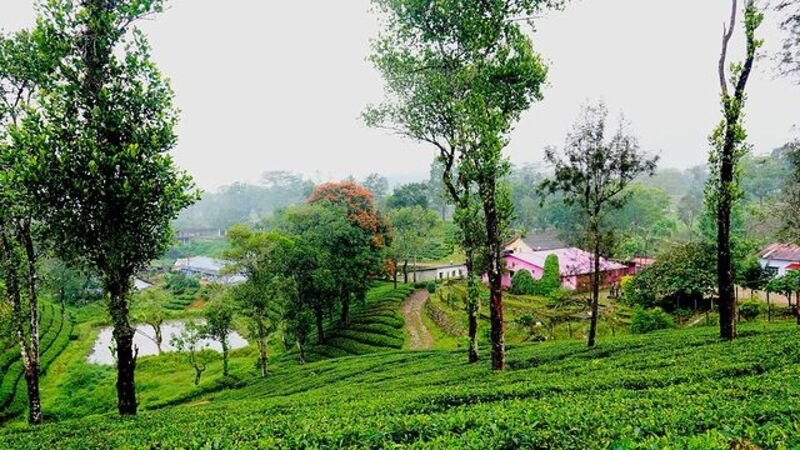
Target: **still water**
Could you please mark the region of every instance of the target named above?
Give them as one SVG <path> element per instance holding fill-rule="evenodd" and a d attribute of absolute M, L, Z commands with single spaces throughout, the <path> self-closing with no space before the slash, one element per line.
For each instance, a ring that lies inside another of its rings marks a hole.
<path fill-rule="evenodd" d="M 113 339 L 111 327 L 106 327 L 101 329 L 87 362 L 98 364 L 111 365 L 116 362 L 110 348 Z M 145 325 L 137 325 L 133 343 L 139 350 L 139 356 L 158 355 L 158 350 L 154 340 L 154 335 L 152 327 Z M 171 344 L 172 337 L 180 334 L 185 327 L 185 321 L 169 321 L 162 324 L 162 352 L 169 352 L 176 350 Z M 229 349 L 245 348 L 249 343 L 239 334 L 233 331 L 229 337 Z M 201 346 L 221 353 L 221 345 L 218 341 L 208 340 L 203 340 Z"/>

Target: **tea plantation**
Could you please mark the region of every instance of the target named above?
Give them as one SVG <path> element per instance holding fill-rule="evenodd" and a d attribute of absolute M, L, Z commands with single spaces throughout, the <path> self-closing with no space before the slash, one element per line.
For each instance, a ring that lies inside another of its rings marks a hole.
<path fill-rule="evenodd" d="M 485 361 L 475 365 L 466 365 L 464 352 L 442 351 L 409 352 L 391 351 L 323 360 L 305 365 L 284 364 L 276 366 L 269 377 L 193 399 L 190 403 L 142 413 L 135 418 L 120 418 L 112 414 L 52 423 L 37 429 L 17 427 L 0 431 L 0 448 L 401 448 L 698 448 L 800 448 L 800 329 L 788 323 L 742 325 L 740 338 L 730 343 L 719 340 L 714 326 L 605 339 L 597 349 L 587 350 L 582 342 L 561 342 L 515 346 L 508 349 L 509 370 L 493 374 Z"/>
<path fill-rule="evenodd" d="M 27 407 L 26 389 L 19 347 L 10 341 L 0 342 L 0 421 L 24 413 Z M 42 374 L 45 375 L 51 363 L 59 356 L 69 343 L 72 329 L 72 323 L 69 317 L 62 316 L 61 309 L 50 303 L 43 303 L 41 308 L 40 317 L 41 337 L 40 341 L 41 367 Z"/>

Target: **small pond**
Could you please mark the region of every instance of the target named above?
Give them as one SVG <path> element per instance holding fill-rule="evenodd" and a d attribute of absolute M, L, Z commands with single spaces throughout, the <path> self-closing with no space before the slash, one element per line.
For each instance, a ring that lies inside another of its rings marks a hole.
<path fill-rule="evenodd" d="M 87 362 L 98 364 L 109 365 L 116 364 L 110 348 L 113 339 L 111 327 L 105 327 L 100 330 L 92 351 Z M 146 325 L 137 325 L 134 337 L 134 345 L 138 348 L 139 356 L 146 356 L 159 354 L 154 339 L 153 329 Z M 176 351 L 171 344 L 172 337 L 180 334 L 185 327 L 185 321 L 169 321 L 162 324 L 162 351 L 167 352 Z M 239 334 L 233 331 L 229 337 L 230 349 L 245 348 L 249 343 Z M 217 341 L 205 340 L 201 342 L 204 347 L 221 353 L 221 344 Z"/>

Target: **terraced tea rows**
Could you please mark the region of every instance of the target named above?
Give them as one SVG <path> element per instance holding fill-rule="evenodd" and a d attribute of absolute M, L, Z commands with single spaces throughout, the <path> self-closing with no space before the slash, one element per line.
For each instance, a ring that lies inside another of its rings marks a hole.
<path fill-rule="evenodd" d="M 467 365 L 463 352 L 426 351 L 420 352 L 389 351 L 277 368 L 270 377 L 245 386 L 205 396 L 190 407 L 174 407 L 124 420 L 111 415 L 47 425 L 36 430 L 0 431 L 0 448 L 401 448 L 483 448 L 490 449 L 545 448 L 589 449 L 600 448 L 800 448 L 800 349 L 796 344 L 800 329 L 788 323 L 765 327 L 761 324 L 743 326 L 741 337 L 733 342 L 719 341 L 715 327 L 663 332 L 604 341 L 598 349 L 589 350 L 580 342 L 561 342 L 510 347 L 508 372 L 492 373 L 485 363 Z"/>
<path fill-rule="evenodd" d="M 402 348 L 405 338 L 403 329 L 404 321 L 399 311 L 401 304 L 414 289 L 409 286 L 400 286 L 396 291 L 391 284 L 384 284 L 370 290 L 364 304 L 354 305 L 349 326 L 345 327 L 339 322 L 331 323 L 326 332 L 326 338 L 324 343 L 311 346 L 307 351 L 307 360 L 311 361 L 346 356 L 361 355 Z"/>
<path fill-rule="evenodd" d="M 18 346 L 15 345 L 6 349 L 0 357 L 0 422 L 23 413 L 27 405 L 26 388 L 23 378 L 24 370 L 20 355 Z M 46 374 L 47 368 L 66 347 L 69 343 L 72 330 L 72 323 L 69 318 L 63 319 L 61 309 L 50 303 L 43 303 L 41 309 L 40 325 L 41 329 L 40 352 L 41 373 Z"/>

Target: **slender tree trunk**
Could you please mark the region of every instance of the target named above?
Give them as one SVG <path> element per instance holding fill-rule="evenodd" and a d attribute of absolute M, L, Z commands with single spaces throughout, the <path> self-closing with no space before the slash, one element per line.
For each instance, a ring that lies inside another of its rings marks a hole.
<path fill-rule="evenodd" d="M 266 328 L 262 320 L 258 320 L 258 334 L 259 356 L 259 363 L 262 377 L 267 377 L 268 373 L 267 345 Z"/>
<path fill-rule="evenodd" d="M 350 323 L 350 313 L 349 315 L 350 307 L 349 309 L 350 303 L 350 294 L 346 294 L 342 296 L 341 323 L 343 327 L 348 327 Z"/>
<path fill-rule="evenodd" d="M 594 240 L 593 251 L 594 251 L 593 260 L 593 271 L 591 281 L 592 296 L 591 307 L 590 330 L 588 340 L 588 347 L 594 347 L 596 344 L 596 338 L 599 309 L 599 293 L 601 277 L 600 268 L 600 240 L 599 219 L 596 215 L 592 219 L 592 232 Z"/>
<path fill-rule="evenodd" d="M 737 334 L 734 308 L 736 304 L 734 293 L 731 260 L 730 225 L 731 221 L 730 212 L 732 203 L 729 191 L 733 181 L 733 151 L 731 147 L 730 154 L 723 154 L 723 160 L 720 174 L 722 185 L 717 214 L 717 271 L 719 300 L 720 336 L 724 339 L 734 339 Z"/>
<path fill-rule="evenodd" d="M 497 209 L 496 192 L 496 180 L 492 179 L 483 183 L 480 187 L 486 227 L 486 248 L 488 252 L 488 274 L 490 293 L 490 309 L 492 370 L 501 371 L 505 369 L 505 348 L 504 333 L 505 329 L 503 305 L 502 278 L 504 263 L 499 213 Z"/>
<path fill-rule="evenodd" d="M 129 277 L 117 275 L 115 280 L 108 282 L 106 288 L 110 296 L 109 310 L 113 324 L 113 337 L 116 344 L 117 358 L 117 381 L 116 385 L 118 401 L 118 410 L 121 415 L 135 415 L 137 411 L 137 401 L 135 393 L 135 369 L 138 350 L 134 353 L 133 342 L 135 329 L 129 324 L 129 311 L 126 296 Z"/>
<path fill-rule="evenodd" d="M 0 271 L 4 274 L 6 282 L 5 290 L 12 307 L 12 313 L 15 335 L 19 345 L 26 383 L 29 410 L 28 417 L 29 424 L 36 425 L 43 423 L 39 387 L 39 374 L 40 366 L 39 343 L 40 336 L 37 287 L 36 258 L 28 221 L 20 220 L 17 224 L 16 239 L 24 245 L 27 261 L 28 309 L 26 317 L 23 313 L 23 287 L 19 270 L 17 255 L 11 238 L 4 227 L 0 227 L 0 232 L 2 243 L 0 250 L 0 256 L 5 265 Z"/>
<path fill-rule="evenodd" d="M 771 308 L 770 295 L 770 291 L 767 291 L 766 294 L 766 298 L 768 306 L 768 322 L 771 322 Z"/>
<path fill-rule="evenodd" d="M 223 376 L 227 377 L 229 374 L 229 348 L 228 341 L 227 337 L 221 340 L 222 351 L 223 355 Z"/>
<path fill-rule="evenodd" d="M 37 363 L 36 365 L 31 365 L 30 369 L 26 368 L 25 375 L 28 398 L 28 403 L 29 409 L 28 420 L 29 424 L 41 424 L 43 420 L 41 405 L 39 387 L 39 367 Z"/>
<path fill-rule="evenodd" d="M 20 225 L 20 236 L 25 248 L 28 272 L 29 321 L 30 331 L 29 337 L 28 356 L 25 366 L 26 376 L 25 374 L 29 403 L 29 424 L 41 424 L 43 420 L 41 406 L 39 387 L 40 355 L 40 325 L 38 301 L 38 278 L 36 265 L 37 261 L 29 220 L 23 220 Z"/>
<path fill-rule="evenodd" d="M 162 353 L 163 336 L 162 331 L 162 323 L 157 323 L 152 325 L 154 332 L 155 341 L 157 348 L 158 354 L 161 355 Z"/>
<path fill-rule="evenodd" d="M 412 270 L 413 274 L 413 282 L 416 283 L 417 281 L 417 256 L 416 253 L 413 257 L 413 266 Z"/>
<path fill-rule="evenodd" d="M 478 275 L 474 273 L 473 269 L 474 265 L 474 256 L 472 250 L 466 251 L 467 285 L 467 301 L 468 323 L 468 337 L 469 341 L 468 358 L 468 362 L 473 363 L 479 361 L 477 332 L 478 330 L 478 316 L 480 304 L 479 294 L 480 294 Z"/>
<path fill-rule="evenodd" d="M 726 26 L 722 41 L 722 50 L 718 68 L 724 117 L 724 139 L 718 155 L 719 174 L 716 204 L 717 242 L 717 266 L 720 324 L 720 336 L 724 339 L 734 339 L 737 335 L 736 324 L 737 308 L 732 267 L 731 242 L 731 211 L 734 199 L 737 144 L 741 133 L 740 120 L 745 99 L 745 90 L 754 62 L 758 45 L 755 35 L 755 29 L 750 29 L 751 22 L 746 16 L 747 30 L 747 57 L 735 77 L 733 95 L 729 94 L 726 71 L 728 46 L 733 34 L 736 22 L 737 0 L 732 0 L 732 11 L 730 24 Z M 746 10 L 753 6 L 752 0 L 747 0 Z"/>
<path fill-rule="evenodd" d="M 406 259 L 405 258 L 403 266 L 404 284 L 408 284 L 408 260 Z"/>
<path fill-rule="evenodd" d="M 66 320 L 66 297 L 65 290 L 62 286 L 59 290 L 59 300 L 61 311 L 61 316 L 62 322 Z"/>
<path fill-rule="evenodd" d="M 394 289 L 397 289 L 398 285 L 398 277 L 397 273 L 398 271 L 397 262 L 398 264 L 397 258 L 393 258 L 393 277 Z"/>
<path fill-rule="evenodd" d="M 298 340 L 297 341 L 297 345 L 299 353 L 299 362 L 301 365 L 305 364 L 305 345 Z"/>
<path fill-rule="evenodd" d="M 200 382 L 202 373 L 202 369 L 201 371 L 198 367 L 195 367 L 195 373 L 194 382 L 195 386 L 198 386 Z"/>
<path fill-rule="evenodd" d="M 317 333 L 317 340 L 318 344 L 323 344 L 325 340 L 323 322 L 323 310 L 319 307 L 315 307 L 315 314 Z"/>

